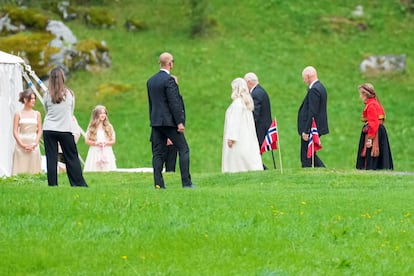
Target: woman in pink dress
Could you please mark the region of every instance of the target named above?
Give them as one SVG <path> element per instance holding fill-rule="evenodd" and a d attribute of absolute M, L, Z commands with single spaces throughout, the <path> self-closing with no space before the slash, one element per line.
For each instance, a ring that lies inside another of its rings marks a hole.
<path fill-rule="evenodd" d="M 41 120 L 42 120 L 40 112 L 33 109 L 36 101 L 36 96 L 31 88 L 29 88 L 20 93 L 19 97 L 19 101 L 24 104 L 23 109 L 14 115 L 13 134 L 16 141 L 16 144 L 13 157 L 12 174 L 15 175 L 21 173 L 28 173 L 33 174 L 41 172 L 41 155 L 39 146 L 39 142 L 42 134 L 42 125 Z"/>

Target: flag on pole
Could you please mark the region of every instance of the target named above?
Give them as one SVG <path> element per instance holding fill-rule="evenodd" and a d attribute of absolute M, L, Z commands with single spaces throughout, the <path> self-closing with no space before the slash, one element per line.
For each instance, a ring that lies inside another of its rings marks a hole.
<path fill-rule="evenodd" d="M 315 120 L 312 117 L 312 123 L 311 132 L 309 136 L 308 145 L 307 158 L 309 158 L 317 151 L 323 148 L 320 141 L 318 132 Z"/>
<path fill-rule="evenodd" d="M 276 117 L 272 122 L 269 129 L 268 130 L 263 142 L 261 146 L 260 153 L 261 154 L 267 151 L 269 151 L 277 149 L 277 143 L 278 137 L 277 132 L 277 128 Z"/>

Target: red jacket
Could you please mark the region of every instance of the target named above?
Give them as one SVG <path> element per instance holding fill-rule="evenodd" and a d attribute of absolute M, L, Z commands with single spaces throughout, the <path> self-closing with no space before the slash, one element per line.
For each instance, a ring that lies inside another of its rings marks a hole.
<path fill-rule="evenodd" d="M 376 135 L 380 124 L 385 120 L 385 113 L 383 108 L 376 98 L 370 98 L 365 101 L 365 107 L 362 113 L 362 121 L 367 123 L 368 129 L 367 127 L 367 132 L 368 138 L 369 138 L 373 139 Z"/>

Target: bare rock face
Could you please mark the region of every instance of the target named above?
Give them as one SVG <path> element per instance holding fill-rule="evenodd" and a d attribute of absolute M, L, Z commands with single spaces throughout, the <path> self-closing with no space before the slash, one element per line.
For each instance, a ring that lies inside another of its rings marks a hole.
<path fill-rule="evenodd" d="M 401 72 L 405 72 L 406 64 L 406 54 L 399 55 L 395 55 L 389 54 L 391 55 L 373 55 L 366 58 L 361 62 L 360 67 L 360 71 L 365 74 L 375 74 L 388 73 Z"/>
<path fill-rule="evenodd" d="M 53 47 L 59 49 L 59 51 L 50 57 L 50 62 L 55 66 L 60 66 L 68 73 L 72 70 L 77 70 L 81 69 L 89 71 L 92 70 L 99 70 L 100 67 L 109 67 L 112 65 L 108 47 L 104 41 L 89 40 L 83 41 L 78 41 L 74 34 L 72 32 L 63 22 L 60 21 L 50 20 L 46 29 L 55 37 L 49 44 Z"/>
<path fill-rule="evenodd" d="M 46 30 L 50 32 L 52 34 L 58 39 L 62 40 L 65 44 L 75 44 L 77 43 L 77 39 L 70 29 L 66 26 L 63 22 L 54 20 L 49 20 L 47 27 L 46 25 Z"/>
<path fill-rule="evenodd" d="M 70 29 L 63 22 L 55 20 L 50 20 L 43 15 L 37 14 L 35 10 L 17 7 L 12 9 L 2 11 L 0 14 L 0 40 L 3 51 L 17 54 L 24 59 L 41 78 L 47 78 L 50 69 L 57 66 L 62 67 L 67 75 L 74 70 L 92 70 L 96 71 L 108 67 L 112 66 L 109 49 L 104 41 L 91 39 L 79 41 Z M 27 20 L 31 16 L 34 20 Z M 31 32 L 22 32 L 27 30 Z"/>

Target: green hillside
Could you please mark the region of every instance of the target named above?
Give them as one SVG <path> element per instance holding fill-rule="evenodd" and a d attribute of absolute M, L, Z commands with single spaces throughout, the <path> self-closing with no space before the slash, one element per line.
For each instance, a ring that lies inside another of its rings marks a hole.
<path fill-rule="evenodd" d="M 86 128 L 92 108 L 97 104 L 105 104 L 109 110 L 109 117 L 117 132 L 117 143 L 114 148 L 117 159 L 118 167 L 151 167 L 151 159 L 146 80 L 158 70 L 157 58 L 162 51 L 170 51 L 176 60 L 173 74 L 178 75 L 180 89 L 186 103 L 187 121 L 186 135 L 190 146 L 192 172 L 219 172 L 221 167 L 221 154 L 224 114 L 230 102 L 230 81 L 250 71 L 255 72 L 270 95 L 273 115 L 277 117 L 283 163 L 286 168 L 299 168 L 299 137 L 296 132 L 296 117 L 299 106 L 306 92 L 306 88 L 301 78 L 301 70 L 308 65 L 316 66 L 321 80 L 327 88 L 329 96 L 328 105 L 330 134 L 322 138 L 323 149 L 319 154 L 329 168 L 353 169 L 361 126 L 360 117 L 363 106 L 356 87 L 363 82 L 372 82 L 387 113 L 387 125 L 396 171 L 410 171 L 414 169 L 412 158 L 414 151 L 409 139 L 414 133 L 412 120 L 414 113 L 413 44 L 414 15 L 404 8 L 403 1 L 366 1 L 348 0 L 332 1 L 328 0 L 308 1 L 266 0 L 208 1 L 208 18 L 217 24 L 205 36 L 194 39 L 190 38 L 190 0 L 125 1 L 106 1 L 106 6 L 117 19 L 117 26 L 112 29 L 93 29 L 85 27 L 80 21 L 72 21 L 67 23 L 79 40 L 90 38 L 106 41 L 110 49 L 113 63 L 112 68 L 94 73 L 79 71 L 72 75 L 68 85 L 78 94 L 76 114 L 82 127 Z M 406 54 L 407 68 L 405 73 L 373 77 L 363 76 L 359 70 L 359 64 L 367 55 Z M 99 84 L 129 84 L 133 89 L 119 94 L 97 94 Z M 126 19 L 134 17 L 145 21 L 149 29 L 139 32 L 127 32 L 123 25 Z M 359 4 L 363 5 L 365 14 L 360 21 L 367 25 L 361 30 L 349 14 Z M 78 148 L 85 157 L 87 149 L 82 140 Z M 271 164 L 271 156 L 268 152 L 264 157 L 265 163 Z"/>

